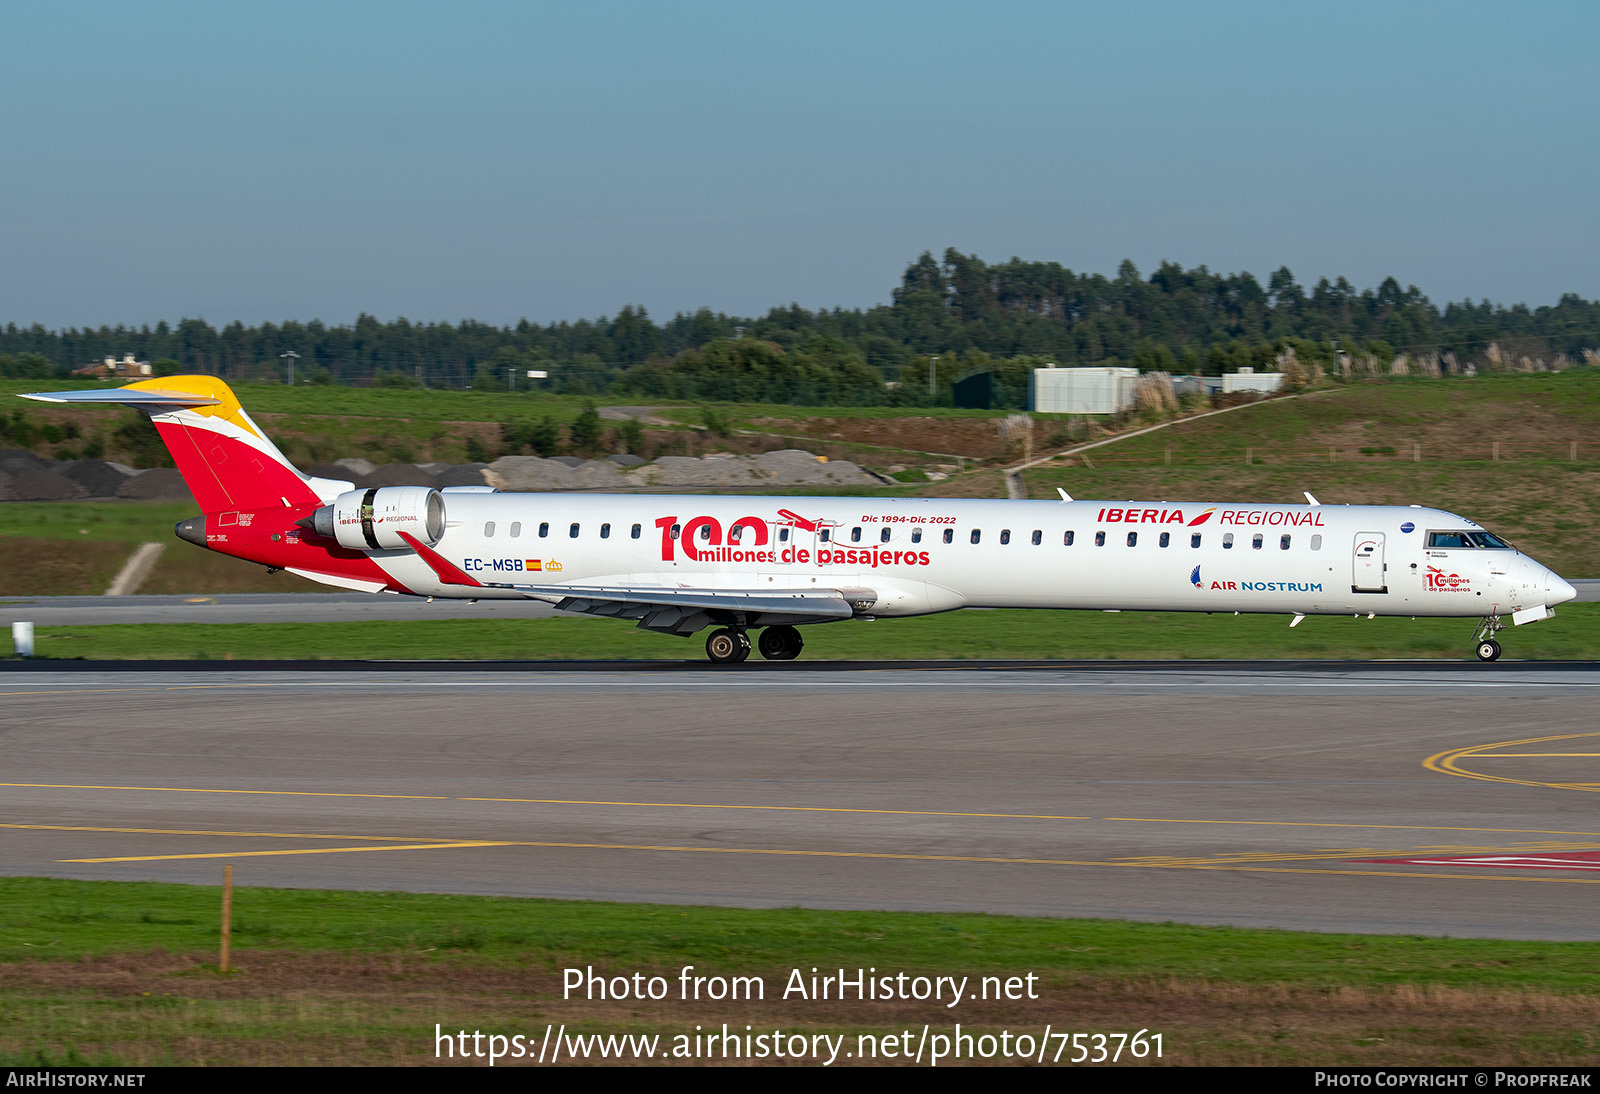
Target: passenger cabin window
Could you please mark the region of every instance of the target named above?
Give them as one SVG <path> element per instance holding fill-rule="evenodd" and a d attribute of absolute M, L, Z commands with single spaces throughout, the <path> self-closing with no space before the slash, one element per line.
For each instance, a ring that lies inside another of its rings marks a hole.
<path fill-rule="evenodd" d="M 1000 542 L 1003 546 L 1009 544 L 1011 533 L 1009 529 L 1003 529 L 1000 534 Z"/>
<path fill-rule="evenodd" d="M 711 537 L 711 530 L 709 525 L 702 525 L 699 530 L 699 537 L 701 541 L 708 542 Z M 574 525 L 574 534 L 576 534 L 576 525 Z"/>
<path fill-rule="evenodd" d="M 580 525 L 575 522 L 570 525 L 569 532 L 569 538 L 578 538 Z"/>
<path fill-rule="evenodd" d="M 738 543 L 742 540 L 742 535 L 745 526 L 741 524 L 735 524 L 729 530 L 728 537 L 730 543 Z"/>
<path fill-rule="evenodd" d="M 1032 532 L 1031 541 L 1032 545 L 1042 545 L 1042 530 L 1035 530 Z"/>
<path fill-rule="evenodd" d="M 490 521 L 485 523 L 484 528 L 484 537 L 493 537 L 495 533 L 495 522 Z"/>
<path fill-rule="evenodd" d="M 1322 544 L 1322 536 L 1319 534 L 1315 534 L 1311 537 L 1310 546 L 1313 551 L 1320 551 Z"/>
<path fill-rule="evenodd" d="M 954 529 L 946 528 L 943 533 L 943 541 L 945 544 L 949 544 L 953 543 Z"/>
<path fill-rule="evenodd" d="M 670 538 L 677 541 L 680 537 L 681 531 L 681 524 L 675 522 L 670 529 Z"/>
<path fill-rule="evenodd" d="M 600 530 L 600 538 L 605 539 L 609 538 L 611 527 L 610 523 L 602 523 Z"/>
<path fill-rule="evenodd" d="M 631 530 L 630 534 L 632 539 L 638 539 L 641 537 L 642 527 L 640 523 L 636 523 L 631 526 Z"/>
<path fill-rule="evenodd" d="M 980 543 L 981 533 L 979 529 L 971 529 L 970 541 L 972 544 L 976 544 Z"/>
<path fill-rule="evenodd" d="M 1224 549 L 1232 549 L 1234 537 L 1232 533 L 1226 533 L 1223 537 L 1223 545 Z"/>
<path fill-rule="evenodd" d="M 548 522 L 541 522 L 538 533 L 539 537 L 544 538 L 548 536 L 549 532 L 549 526 Z"/>
<path fill-rule="evenodd" d="M 1063 545 L 1069 547 L 1073 545 L 1075 537 L 1075 531 L 1069 530 L 1064 532 L 1063 539 Z"/>
<path fill-rule="evenodd" d="M 1290 549 L 1291 543 L 1291 537 L 1289 534 L 1285 534 L 1280 537 L 1280 549 L 1285 551 Z"/>
<path fill-rule="evenodd" d="M 820 530 L 820 540 L 825 543 L 830 541 L 831 530 L 826 528 Z"/>
<path fill-rule="evenodd" d="M 1258 550 L 1263 547 L 1264 538 L 1262 534 L 1255 534 L 1252 538 L 1252 548 Z"/>
<path fill-rule="evenodd" d="M 787 542 L 789 539 L 790 528 L 786 527 L 779 528 L 779 542 Z"/>
<path fill-rule="evenodd" d="M 1106 533 L 1103 531 L 1097 531 L 1095 535 L 1095 545 L 1098 547 L 1104 547 L 1106 540 Z"/>
<path fill-rule="evenodd" d="M 1127 546 L 1132 547 L 1137 545 L 1137 532 L 1127 532 L 1126 542 Z"/>
<path fill-rule="evenodd" d="M 510 526 L 509 535 L 514 538 L 520 537 L 522 527 L 520 522 L 513 522 Z"/>
<path fill-rule="evenodd" d="M 850 537 L 851 542 L 860 542 L 862 534 L 862 530 L 859 526 L 852 529 Z"/>
<path fill-rule="evenodd" d="M 1158 543 L 1161 548 L 1166 548 L 1170 546 L 1170 533 L 1164 532 L 1160 534 Z"/>
<path fill-rule="evenodd" d="M 923 533 L 923 528 L 917 527 L 912 530 L 910 539 L 912 543 L 916 544 L 921 542 Z"/>
<path fill-rule="evenodd" d="M 891 530 L 887 527 L 881 528 L 880 537 L 880 542 L 886 543 L 890 541 L 891 535 Z"/>
<path fill-rule="evenodd" d="M 1191 535 L 1191 548 L 1200 548 L 1202 541 L 1202 535 L 1199 533 L 1195 533 Z"/>

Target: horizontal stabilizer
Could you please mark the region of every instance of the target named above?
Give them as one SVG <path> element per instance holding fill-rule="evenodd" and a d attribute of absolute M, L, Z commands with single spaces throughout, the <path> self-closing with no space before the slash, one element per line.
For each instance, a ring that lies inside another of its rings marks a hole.
<path fill-rule="evenodd" d="M 117 389 L 98 389 L 22 394 L 22 398 L 43 402 L 62 403 L 90 403 L 113 404 L 170 409 L 221 405 L 225 400 L 200 394 L 176 390 L 121 388 Z"/>

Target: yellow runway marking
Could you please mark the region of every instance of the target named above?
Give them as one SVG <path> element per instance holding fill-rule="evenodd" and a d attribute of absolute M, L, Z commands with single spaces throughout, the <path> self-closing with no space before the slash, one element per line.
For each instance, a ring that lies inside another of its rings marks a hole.
<path fill-rule="evenodd" d="M 1518 754 L 1496 753 L 1490 750 L 1495 750 L 1599 737 L 1600 733 L 1590 732 L 1558 735 L 1491 743 L 1452 749 L 1437 753 L 1422 762 L 1425 769 L 1475 780 L 1544 788 L 1593 792 L 1600 791 L 1600 784 L 1593 783 L 1522 779 L 1473 771 L 1461 766 L 1462 762 L 1480 758 L 1517 758 Z M 1589 756 L 1585 753 L 1563 754 L 1549 754 L 1529 753 L 1528 756 L 1555 755 Z"/>
<path fill-rule="evenodd" d="M 55 825 L 42 824 L 2 823 L 0 829 L 55 831 L 69 831 L 122 834 L 149 834 L 195 836 L 212 836 L 334 840 L 360 840 L 390 842 L 421 842 L 429 837 L 370 836 L 339 834 L 325 834 L 192 830 L 175 830 L 148 828 Z M 440 838 L 438 842 L 446 842 L 447 838 Z"/>
<path fill-rule="evenodd" d="M 140 791 L 178 793 L 301 796 L 310 797 L 343 797 L 412 800 L 454 800 L 447 796 L 279 790 L 199 788 L 132 786 L 26 783 L 14 782 L 0 782 L 0 787 L 49 789 L 64 789 L 118 791 Z"/>
<path fill-rule="evenodd" d="M 0 782 L 0 787 L 236 795 L 356 798 L 417 801 L 463 801 L 508 804 L 533 804 L 649 808 L 828 813 L 875 815 L 940 816 L 991 819 L 1034 819 L 1064 821 L 1084 821 L 1098 819 L 1084 815 L 1020 814 L 998 812 L 874 809 L 866 808 L 757 804 L 655 802 L 611 800 L 547 799 L 316 791 L 33 783 L 25 782 Z M 1103 821 L 1168 824 L 1275 826 L 1406 831 L 1452 831 L 1585 837 L 1600 838 L 1600 832 L 1440 825 L 1397 825 L 1365 823 L 1219 819 L 1129 817 L 1102 817 Z M 1598 784 L 1569 784 L 1583 786 Z"/>
<path fill-rule="evenodd" d="M 1433 825 L 1391 825 L 1364 823 L 1199 819 L 1106 817 L 1101 819 L 1108 821 L 1172 824 L 1270 826 L 1430 831 L 1455 831 L 1518 834 L 1561 835 L 1600 838 L 1600 832 Z"/>
<path fill-rule="evenodd" d="M 1091 820 L 1089 816 L 1080 816 L 917 810 L 878 809 L 843 807 L 818 807 L 754 804 L 716 804 L 657 802 L 467 797 L 453 800 L 510 803 L 686 809 L 753 810 L 833 813 L 960 817 L 1008 819 Z"/>
<path fill-rule="evenodd" d="M 513 844 L 507 841 L 465 841 L 434 843 L 278 850 L 238 851 L 160 855 L 88 858 L 56 860 L 65 863 L 107 863 L 160 861 L 196 859 L 236 858 L 387 851 L 452 849 L 461 848 L 507 846 Z"/>
<path fill-rule="evenodd" d="M 640 845 L 536 841 L 461 841 L 451 844 L 428 844 L 402 849 L 431 849 L 485 847 L 528 847 L 552 849 L 596 850 L 854 859 L 888 861 L 955 862 L 981 864 L 1098 867 L 1148 869 L 1181 869 L 1437 879 L 1523 881 L 1600 884 L 1600 878 L 1475 874 L 1462 875 L 1375 870 L 1340 870 L 1228 864 L 1151 864 L 1108 861 L 922 854 L 839 850 L 685 846 L 681 845 Z M 190 855 L 58 860 L 63 862 L 94 863 L 149 861 L 183 858 L 216 858 L 250 855 L 286 855 L 400 849 L 394 848 L 361 847 L 288 850 L 269 852 L 225 852 Z"/>

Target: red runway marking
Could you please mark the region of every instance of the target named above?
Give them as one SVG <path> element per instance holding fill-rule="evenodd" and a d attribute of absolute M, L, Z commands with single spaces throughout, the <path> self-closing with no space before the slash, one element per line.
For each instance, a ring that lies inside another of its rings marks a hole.
<path fill-rule="evenodd" d="M 1418 857 L 1352 860 L 1362 862 L 1409 865 L 1480 866 L 1490 868 L 1521 868 L 1600 871 L 1600 850 L 1566 852 L 1450 855 Z"/>

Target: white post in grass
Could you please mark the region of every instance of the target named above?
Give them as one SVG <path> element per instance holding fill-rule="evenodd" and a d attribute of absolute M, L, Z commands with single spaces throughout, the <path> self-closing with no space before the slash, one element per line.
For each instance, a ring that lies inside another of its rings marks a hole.
<path fill-rule="evenodd" d="M 34 656 L 34 623 L 27 621 L 17 621 L 12 623 L 12 639 L 16 656 L 25 658 Z"/>

